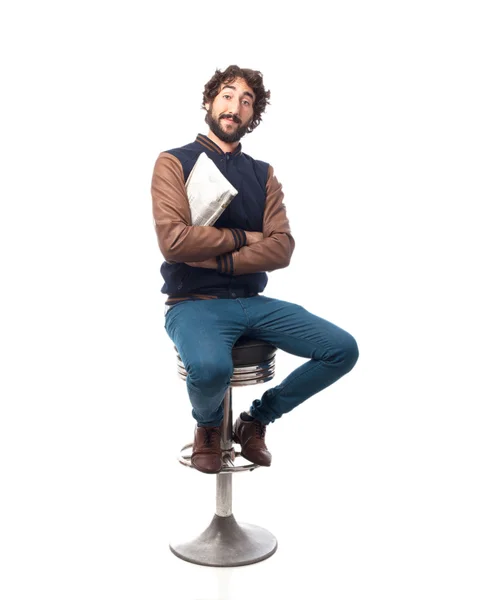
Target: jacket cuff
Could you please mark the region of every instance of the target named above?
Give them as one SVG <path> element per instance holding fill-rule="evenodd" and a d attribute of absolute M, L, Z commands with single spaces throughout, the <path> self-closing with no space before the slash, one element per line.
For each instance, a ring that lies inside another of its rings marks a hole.
<path fill-rule="evenodd" d="M 235 242 L 235 250 L 237 250 L 242 247 L 246 245 L 246 234 L 244 230 L 242 229 L 237 228 L 233 228 L 231 229 Z"/>
<path fill-rule="evenodd" d="M 234 264 L 233 260 L 232 253 L 227 253 L 217 257 L 217 272 L 221 274 L 230 275 L 234 275 Z"/>

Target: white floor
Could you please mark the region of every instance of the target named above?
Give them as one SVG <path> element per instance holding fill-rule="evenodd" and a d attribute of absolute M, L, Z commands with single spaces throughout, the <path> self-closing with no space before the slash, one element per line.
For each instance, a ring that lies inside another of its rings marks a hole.
<path fill-rule="evenodd" d="M 236 520 L 262 525 L 275 534 L 279 544 L 276 554 L 262 563 L 234 569 L 207 568 L 189 564 L 162 550 L 167 597 L 180 599 L 237 600 L 245 598 L 323 598 L 330 599 L 363 598 L 391 599 L 460 598 L 475 599 L 479 597 L 478 564 L 477 471 L 468 471 L 472 464 L 466 448 L 472 449 L 472 440 L 451 440 L 451 431 L 441 417 L 424 418 L 419 409 L 415 414 L 416 422 L 408 422 L 399 406 L 391 415 L 391 406 L 382 409 L 373 401 L 362 405 L 351 396 L 361 377 L 345 380 L 325 394 L 321 404 L 301 407 L 269 428 L 268 443 L 274 454 L 274 465 L 269 469 L 236 475 L 234 482 L 234 504 Z M 174 477 L 178 497 L 171 505 L 172 518 L 166 527 L 169 537 L 179 531 L 183 514 L 188 516 L 184 529 L 194 535 L 208 525 L 214 509 L 214 482 L 206 476 L 184 469 Z M 240 405 L 251 390 L 235 390 Z M 387 420 L 396 417 L 396 424 Z"/>
<path fill-rule="evenodd" d="M 174 357 L 168 342 L 163 343 L 162 397 L 152 381 L 123 372 L 108 393 L 108 364 L 104 373 L 105 388 L 99 387 L 88 396 L 88 381 L 69 391 L 70 403 L 64 407 L 57 389 L 58 401 L 32 404 L 5 446 L 9 452 L 3 464 L 2 523 L 2 599 L 99 599 L 232 600 L 274 598 L 399 600 L 449 599 L 478 600 L 478 543 L 477 430 L 475 421 L 464 419 L 467 398 L 458 387 L 454 411 L 437 394 L 422 395 L 419 388 L 408 396 L 403 388 L 369 375 L 367 351 L 361 368 L 270 426 L 266 435 L 274 460 L 272 468 L 234 475 L 234 515 L 238 521 L 267 527 L 278 539 L 278 550 L 271 558 L 254 565 L 236 568 L 206 568 L 180 560 L 169 551 L 169 540 L 196 536 L 209 525 L 215 510 L 215 478 L 181 466 L 174 458 L 182 444 L 190 439 L 193 428 L 184 386 L 168 363 Z M 264 389 L 264 385 L 234 390 L 235 414 Z M 302 360 L 278 354 L 278 372 L 284 373 Z M 154 374 L 147 363 L 143 374 Z"/>

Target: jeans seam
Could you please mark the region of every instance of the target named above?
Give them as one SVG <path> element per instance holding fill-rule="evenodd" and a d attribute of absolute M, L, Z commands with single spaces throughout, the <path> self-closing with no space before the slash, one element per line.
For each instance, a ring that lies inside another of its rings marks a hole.
<path fill-rule="evenodd" d="M 313 369 L 315 368 L 323 362 L 319 359 L 311 359 L 309 360 L 314 362 L 313 363 L 307 370 L 288 381 L 286 385 L 280 388 L 276 393 L 272 392 L 273 397 L 278 393 L 283 391 L 289 386 L 293 383 L 299 378 L 307 374 Z M 277 386 L 273 386 L 279 388 L 280 384 Z"/>
<path fill-rule="evenodd" d="M 241 301 L 241 298 L 237 298 L 238 301 L 241 306 L 243 311 L 246 318 L 246 320 L 247 328 L 250 329 L 250 321 L 249 316 L 247 312 L 246 307 Z"/>
<path fill-rule="evenodd" d="M 279 393 L 285 390 L 288 386 L 296 381 L 300 377 L 308 373 L 313 369 L 319 364 L 323 364 L 325 361 L 312 357 L 305 360 L 314 361 L 310 368 L 288 381 L 286 385 L 277 390 L 277 392 L 270 392 L 273 398 Z M 299 338 L 290 334 L 280 334 L 294 340 L 313 344 L 315 343 L 310 341 Z M 272 386 L 278 388 L 279 388 L 280 384 L 277 386 Z M 253 332 L 253 338 L 254 336 L 254 329 Z M 306 363 L 303 363 L 303 367 Z"/>
<path fill-rule="evenodd" d="M 310 341 L 303 338 L 299 338 L 293 335 L 285 333 L 281 333 L 282 336 L 287 337 L 290 339 L 304 343 L 309 343 L 314 345 L 316 343 Z M 261 331 L 256 328 L 250 328 L 250 332 L 251 330 L 253 337 L 257 330 L 258 332 L 258 339 L 261 339 Z M 310 357 L 313 360 L 321 361 L 323 359 L 318 359 Z"/>

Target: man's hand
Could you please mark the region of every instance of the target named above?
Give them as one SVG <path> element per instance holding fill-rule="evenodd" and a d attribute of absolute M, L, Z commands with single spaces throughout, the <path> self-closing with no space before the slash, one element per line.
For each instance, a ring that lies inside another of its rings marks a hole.
<path fill-rule="evenodd" d="M 259 242 L 263 240 L 263 233 L 261 232 L 251 232 L 245 231 L 246 237 L 246 245 L 251 245 L 255 243 Z"/>

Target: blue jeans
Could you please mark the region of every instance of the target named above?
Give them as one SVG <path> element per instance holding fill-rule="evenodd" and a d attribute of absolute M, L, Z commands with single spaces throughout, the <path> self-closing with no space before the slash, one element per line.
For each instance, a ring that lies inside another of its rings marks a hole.
<path fill-rule="evenodd" d="M 186 382 L 194 418 L 200 426 L 219 426 L 223 418 L 223 399 L 233 373 L 232 348 L 241 335 L 266 341 L 286 352 L 309 360 L 289 374 L 280 384 L 265 391 L 261 398 L 253 401 L 250 412 L 253 417 L 265 424 L 272 422 L 336 381 L 352 369 L 358 359 L 358 348 L 355 340 L 350 334 L 331 323 L 309 312 L 300 305 L 264 296 L 264 294 L 245 298 L 184 301 L 173 306 L 165 315 L 165 328 L 177 349 L 188 373 Z"/>

